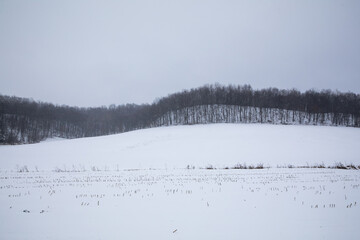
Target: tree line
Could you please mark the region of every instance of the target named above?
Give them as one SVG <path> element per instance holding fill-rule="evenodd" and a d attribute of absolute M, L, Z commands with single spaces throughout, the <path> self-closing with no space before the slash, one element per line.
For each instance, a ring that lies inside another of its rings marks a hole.
<path fill-rule="evenodd" d="M 249 85 L 234 86 L 234 85 L 224 86 L 217 84 L 201 87 L 172 94 L 155 101 L 151 104 L 141 104 L 111 105 L 107 107 L 85 108 L 62 106 L 17 97 L 0 95 L 0 144 L 35 143 L 50 137 L 76 138 L 105 135 L 125 132 L 138 129 L 167 125 L 231 122 L 285 124 L 338 125 L 354 127 L 360 127 L 360 95 L 351 92 L 345 93 L 328 90 L 317 91 L 313 90 L 302 92 L 295 89 L 287 90 L 281 90 L 274 88 L 255 90 Z"/>

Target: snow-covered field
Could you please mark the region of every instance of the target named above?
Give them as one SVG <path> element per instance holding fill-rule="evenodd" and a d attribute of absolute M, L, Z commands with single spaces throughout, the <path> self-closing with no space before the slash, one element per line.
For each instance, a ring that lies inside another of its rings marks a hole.
<path fill-rule="evenodd" d="M 358 239 L 360 232 L 360 174 L 355 170 L 309 169 L 218 170 L 194 170 L 154 170 L 65 173 L 42 172 L 34 173 L 0 173 L 0 212 L 1 218 L 0 239 L 165 239 Z"/>
<path fill-rule="evenodd" d="M 360 234 L 360 170 L 295 168 L 277 168 L 277 166 L 303 166 L 321 164 L 332 166 L 337 162 L 359 166 L 360 129 L 339 127 L 283 126 L 248 124 L 216 124 L 209 125 L 166 127 L 136 131 L 118 135 L 84 139 L 47 141 L 38 144 L 0 147 L 0 239 L 161 239 L 338 239 L 357 239 Z M 271 168 L 259 169 L 223 169 L 238 164 L 256 165 L 261 163 Z M 218 169 L 199 169 L 211 165 Z"/>
<path fill-rule="evenodd" d="M 293 165 L 302 166 L 318 164 L 333 165 L 337 162 L 360 165 L 359 149 L 360 145 L 360 128 L 356 128 L 316 126 L 293 126 L 250 124 L 214 124 L 186 126 L 164 127 L 135 131 L 116 135 L 68 140 L 48 141 L 36 144 L 13 146 L 0 146 L 0 170 L 15 170 L 26 165 L 30 171 L 36 170 L 79 170 L 95 168 L 101 170 L 134 169 L 147 169 L 151 168 L 162 169 L 184 168 L 189 165 L 200 168 L 209 165 L 220 168 L 231 167 L 237 164 L 261 164 L 272 167 Z"/>

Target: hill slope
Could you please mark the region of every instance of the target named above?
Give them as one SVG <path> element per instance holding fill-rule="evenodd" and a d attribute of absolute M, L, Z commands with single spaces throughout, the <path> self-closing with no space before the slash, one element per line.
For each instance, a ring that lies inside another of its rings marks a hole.
<path fill-rule="evenodd" d="M 260 163 L 271 167 L 292 165 L 299 166 L 318 164 L 333 165 L 337 162 L 360 165 L 360 159 L 358 155 L 360 143 L 360 129 L 356 128 L 316 126 L 291 126 L 260 124 L 211 124 L 205 125 L 163 127 L 135 131 L 116 135 L 68 140 L 52 141 L 35 144 L 12 146 L 0 146 L 0 170 L 18 170 L 26 165 L 29 171 L 40 170 L 85 170 L 96 169 L 103 170 L 159 168 L 163 169 L 184 168 L 188 165 L 198 167 L 205 167 L 209 165 L 216 167 L 232 167 L 237 164 L 255 165 Z"/>
<path fill-rule="evenodd" d="M 130 104 L 115 106 L 91 108 L 83 108 L 54 105 L 50 103 L 38 102 L 27 99 L 0 95 L 0 145 L 31 143 L 36 143 L 48 138 L 57 137 L 70 139 L 86 137 L 101 136 L 166 125 L 183 125 L 217 123 L 260 123 L 339 126 L 360 127 L 360 94 L 333 92 L 329 90 L 318 91 L 310 90 L 302 93 L 296 90 L 280 90 L 276 88 L 253 90 L 250 85 L 238 86 L 223 86 L 216 84 L 175 93 L 156 100 L 151 104 L 144 104 L 140 105 Z"/>

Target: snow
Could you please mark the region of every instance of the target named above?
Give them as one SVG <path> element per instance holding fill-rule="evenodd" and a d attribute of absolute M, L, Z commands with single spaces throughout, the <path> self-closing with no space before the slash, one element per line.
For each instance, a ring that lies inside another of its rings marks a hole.
<path fill-rule="evenodd" d="M 48 138 L 42 141 L 43 142 L 51 142 L 58 141 L 67 140 L 65 138 L 57 137 L 50 137 L 52 138 Z"/>
<path fill-rule="evenodd" d="M 213 124 L 209 125 L 202 125 L 163 127 L 135 131 L 116 135 L 49 142 L 43 142 L 36 144 L 0 147 L 0 169 L 16 171 L 19 167 L 26 166 L 33 171 L 36 167 L 40 170 L 52 170 L 56 168 L 64 170 L 84 169 L 88 170 L 94 167 L 101 170 L 134 169 L 147 169 L 151 168 L 162 169 L 184 168 L 188 165 L 199 168 L 211 165 L 221 168 L 243 163 L 256 165 L 260 163 L 272 167 L 293 165 L 302 166 L 318 164 L 333 165 L 337 162 L 360 165 L 359 151 L 360 141 L 360 128 L 316 126 L 292 126 L 257 124 Z"/>
<path fill-rule="evenodd" d="M 359 165 L 360 129 L 343 127 L 291 126 L 251 124 L 214 124 L 204 125 L 166 127 L 135 131 L 122 134 L 101 137 L 56 141 L 47 141 L 36 144 L 0 147 L 0 239 L 20 240 L 65 239 L 84 239 L 88 240 L 109 239 L 207 239 L 358 239 L 360 232 L 358 225 L 360 221 L 360 170 L 290 168 L 276 168 L 290 165 L 299 166 L 319 164 L 332 165 L 338 162 Z M 272 168 L 258 169 L 223 169 L 239 163 L 251 165 L 261 163 Z M 212 165 L 218 169 L 200 169 Z"/>
<path fill-rule="evenodd" d="M 0 215 L 3 220 L 0 226 L 0 239 L 7 239 L 184 239 L 358 239 L 360 231 L 358 225 L 360 218 L 360 176 L 357 170 L 312 169 L 275 169 L 254 170 L 157 170 L 82 172 L 78 173 L 70 172 L 55 173 L 51 172 L 0 173 Z"/>

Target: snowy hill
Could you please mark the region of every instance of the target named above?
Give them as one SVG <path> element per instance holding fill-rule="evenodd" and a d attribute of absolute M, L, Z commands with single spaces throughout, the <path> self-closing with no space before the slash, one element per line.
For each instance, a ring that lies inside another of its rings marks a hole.
<path fill-rule="evenodd" d="M 161 239 L 205 239 L 210 240 L 235 239 L 358 239 L 358 227 L 360 212 L 360 170 L 280 168 L 275 167 L 292 165 L 301 166 L 321 164 L 331 166 L 338 162 L 359 165 L 360 128 L 313 126 L 292 126 L 257 124 L 212 124 L 153 128 L 108 136 L 67 140 L 56 139 L 35 144 L 0 147 L 0 219 L 7 219 L 0 226 L 0 239 L 61 239 Z M 255 166 L 260 163 L 274 168 L 266 169 L 218 169 L 214 170 L 200 169 L 212 165 L 217 168 L 231 167 L 244 163 Z M 184 169 L 188 165 L 196 169 Z"/>
<path fill-rule="evenodd" d="M 312 90 L 302 93 L 296 90 L 280 90 L 276 88 L 253 90 L 250 85 L 238 86 L 222 86 L 215 84 L 171 94 L 165 97 L 156 100 L 151 104 L 144 104 L 140 105 L 130 104 L 115 106 L 92 108 L 82 108 L 66 106 L 55 106 L 50 103 L 37 102 L 27 99 L 0 95 L 0 145 L 37 143 L 48 138 L 58 137 L 70 139 L 88 137 L 109 135 L 154 127 L 218 123 L 256 123 L 290 125 L 310 125 L 360 127 L 360 95 L 353 93 L 345 93 L 326 91 L 319 92 Z"/>
<path fill-rule="evenodd" d="M 271 167 L 294 165 L 301 166 L 320 164 L 333 165 L 337 162 L 359 165 L 360 129 L 356 128 L 316 126 L 292 126 L 257 124 L 212 124 L 204 125 L 162 127 L 135 131 L 116 135 L 69 140 L 47 141 L 36 144 L 12 146 L 0 146 L 0 170 L 18 170 L 26 165 L 29 171 L 40 170 L 88 170 L 92 169 L 105 170 L 130 169 L 147 169 L 151 168 L 162 169 L 185 168 L 189 165 L 199 168 L 211 165 L 217 168 L 233 167 L 237 164 L 255 165 L 260 164 Z"/>

